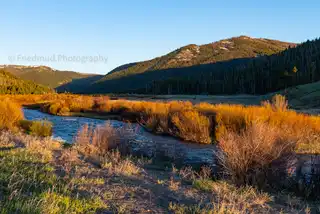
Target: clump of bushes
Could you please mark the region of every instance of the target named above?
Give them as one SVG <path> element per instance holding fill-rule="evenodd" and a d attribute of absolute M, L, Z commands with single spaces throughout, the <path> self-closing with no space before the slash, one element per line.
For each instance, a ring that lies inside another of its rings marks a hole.
<path fill-rule="evenodd" d="M 218 154 L 218 158 L 226 173 L 226 174 L 233 182 L 241 185 L 248 184 L 263 186 L 268 183 L 268 179 L 272 179 L 273 176 L 280 180 L 279 175 L 284 175 L 288 165 L 292 159 L 296 145 L 296 141 L 287 136 L 284 136 L 281 131 L 265 123 L 254 123 L 245 130 L 239 133 L 235 132 L 229 132 L 222 136 L 219 143 L 219 146 L 221 150 Z"/>
<path fill-rule="evenodd" d="M 6 99 L 2 101 L 0 101 L 0 129 L 7 129 L 12 130 L 16 129 L 17 125 L 18 125 L 20 120 L 22 120 L 24 116 L 22 111 L 21 106 L 15 103 L 12 100 Z"/>
<path fill-rule="evenodd" d="M 31 135 L 42 137 L 47 137 L 52 135 L 52 123 L 48 121 L 43 120 L 41 121 L 35 121 L 21 120 L 20 123 L 20 127 L 25 130 L 25 131 Z"/>
<path fill-rule="evenodd" d="M 69 95 L 62 94 L 54 99 L 55 100 L 48 100 L 48 102 L 43 102 L 41 106 L 41 110 L 47 113 L 55 115 L 67 115 L 71 112 L 78 112 L 91 111 L 94 106 L 94 97 L 89 96 Z"/>
<path fill-rule="evenodd" d="M 38 136 L 44 137 L 51 136 L 52 134 L 52 123 L 48 121 L 33 121 L 33 122 L 30 128 L 31 134 Z"/>
<path fill-rule="evenodd" d="M 109 171 L 109 173 L 123 174 L 128 176 L 140 173 L 140 168 L 133 163 L 129 157 L 124 157 L 120 154 L 125 153 L 129 153 L 128 149 L 122 136 L 127 136 L 127 133 L 122 133 L 123 129 L 116 129 L 112 127 L 108 122 L 105 126 L 99 126 L 95 128 L 90 127 L 86 125 L 81 128 L 75 138 L 73 149 L 78 153 L 85 157 L 89 161 L 103 168 L 107 168 Z M 72 156 L 76 156 L 73 153 Z"/>
<path fill-rule="evenodd" d="M 93 102 L 94 103 L 92 109 L 98 112 L 109 111 L 111 110 L 107 107 L 109 107 L 108 102 L 110 98 L 105 96 L 102 96 L 95 98 Z"/>
<path fill-rule="evenodd" d="M 173 101 L 169 102 L 152 102 L 140 101 L 118 100 L 112 100 L 104 96 L 96 97 L 73 95 L 60 95 L 53 101 L 46 104 L 45 111 L 53 114 L 64 115 L 70 112 L 76 112 L 95 111 L 99 113 L 103 113 L 120 114 L 125 119 L 141 121 L 149 130 L 161 134 L 167 134 L 179 137 L 186 140 L 198 143 L 204 143 L 219 142 L 221 137 L 230 132 L 240 133 L 250 127 L 254 121 L 258 121 L 282 130 L 286 135 L 297 138 L 299 144 L 310 145 L 315 142 L 320 143 L 318 138 L 320 131 L 320 118 L 297 113 L 293 111 L 288 110 L 288 104 L 284 96 L 278 95 L 274 96 L 271 102 L 266 102 L 261 106 L 251 106 L 203 103 L 194 105 L 190 102 Z"/>
<path fill-rule="evenodd" d="M 80 151 L 83 154 L 87 156 L 98 155 L 98 156 L 102 156 L 110 150 L 116 149 L 120 142 L 121 136 L 120 138 L 120 133 L 108 123 L 104 126 L 99 126 L 95 128 L 88 126 L 87 124 L 82 127 L 78 132 L 77 136 L 75 138 L 75 146 L 79 152 Z"/>
<path fill-rule="evenodd" d="M 320 145 L 320 118 L 315 116 L 311 116 L 288 110 L 288 104 L 284 96 L 276 95 L 270 102 L 266 102 L 261 106 L 251 106 L 201 103 L 194 106 L 191 102 L 172 101 L 170 102 L 151 102 L 143 101 L 117 100 L 111 100 L 106 96 L 97 97 L 67 94 L 52 94 L 50 95 L 28 95 L 26 99 L 24 96 L 11 96 L 10 99 L 15 100 L 20 103 L 27 103 L 34 102 L 42 104 L 42 111 L 57 115 L 67 115 L 71 112 L 91 112 L 117 114 L 121 115 L 122 119 L 133 121 L 141 121 L 151 131 L 161 134 L 167 134 L 180 137 L 180 138 L 198 143 L 219 142 L 221 137 L 230 131 L 240 133 L 248 128 L 256 121 L 267 124 L 283 131 L 285 135 L 297 138 L 299 145 L 303 145 L 303 149 L 305 152 L 307 147 L 320 148 L 312 145 Z M 317 148 L 313 153 L 320 152 Z M 209 126 L 209 131 L 205 127 Z"/>
<path fill-rule="evenodd" d="M 188 110 L 186 111 L 182 111 L 175 113 L 172 117 L 172 121 L 176 128 L 177 128 L 178 136 L 186 140 L 196 142 L 208 144 L 211 143 L 210 130 L 210 122 L 208 118 L 197 111 L 193 110 Z"/>
<path fill-rule="evenodd" d="M 70 111 L 68 107 L 64 106 L 62 102 L 55 102 L 57 103 L 49 104 L 45 105 L 42 109 L 44 111 L 51 114 L 56 115 L 65 115 L 69 113 Z"/>

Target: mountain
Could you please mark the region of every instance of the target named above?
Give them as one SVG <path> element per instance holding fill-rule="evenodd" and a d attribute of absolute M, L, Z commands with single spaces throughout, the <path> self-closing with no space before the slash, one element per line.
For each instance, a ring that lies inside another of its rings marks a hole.
<path fill-rule="evenodd" d="M 114 69 L 102 78 L 95 82 L 87 91 L 91 93 L 124 92 L 151 92 L 147 88 L 155 81 L 159 81 L 168 80 L 174 78 L 188 78 L 191 74 L 196 76 L 203 72 L 207 72 L 218 69 L 222 67 L 237 66 L 244 64 L 251 59 L 271 55 L 282 51 L 290 47 L 295 47 L 296 44 L 267 39 L 257 38 L 253 38 L 245 36 L 231 38 L 208 44 L 199 46 L 193 44 L 182 47 L 166 55 L 142 62 L 137 62 L 123 65 Z"/>
<path fill-rule="evenodd" d="M 257 39 L 246 36 L 241 36 L 223 40 L 209 44 L 199 46 L 193 44 L 182 47 L 168 54 L 151 60 L 123 65 L 116 68 L 110 72 L 103 78 L 99 82 L 104 80 L 113 79 L 134 74 L 155 70 L 159 70 L 171 68 L 177 68 L 186 67 L 203 64 L 207 64 L 230 60 L 232 59 L 256 57 L 266 55 L 270 55 L 281 51 L 289 47 L 294 47 L 296 44 L 266 39 Z"/>
<path fill-rule="evenodd" d="M 2 68 L 1 70 L 0 68 L 0 94 L 40 94 L 52 92 L 54 91 L 48 87 L 37 84 L 31 81 L 23 80 L 6 71 Z"/>
<path fill-rule="evenodd" d="M 314 40 L 305 42 L 293 48 L 285 49 L 287 50 L 268 56 L 260 57 L 248 60 L 241 64 L 231 66 L 226 62 L 217 67 L 217 65 L 201 69 L 199 67 L 193 68 L 199 72 L 188 72 L 184 75 L 176 76 L 170 79 L 166 78 L 161 78 L 151 82 L 147 85 L 136 90 L 136 93 L 163 93 L 200 94 L 264 94 L 301 85 L 320 81 L 320 38 Z"/>
<path fill-rule="evenodd" d="M 33 81 L 40 84 L 48 86 L 52 88 L 55 88 L 68 83 L 75 79 L 79 79 L 84 78 L 95 76 L 96 75 L 90 74 L 84 74 L 76 72 L 70 71 L 62 71 L 56 70 L 46 66 L 33 66 L 11 65 L 2 65 L 0 68 L 2 68 L 16 76 L 21 78 L 21 79 Z"/>

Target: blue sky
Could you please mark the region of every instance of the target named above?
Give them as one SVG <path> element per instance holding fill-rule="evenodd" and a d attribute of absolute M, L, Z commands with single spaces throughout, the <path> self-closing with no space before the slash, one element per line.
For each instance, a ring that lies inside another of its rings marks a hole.
<path fill-rule="evenodd" d="M 174 0 L 150 0 L 122 1 L 94 0 L 90 1 L 60 0 L 37 1 L 33 0 L 12 0 L 8 1 L 2 0 L 0 4 L 1 8 L 0 31 L 0 64 L 47 65 L 57 69 L 66 70 L 71 70 L 88 73 L 98 73 L 105 74 L 115 67 L 125 63 L 144 60 L 165 54 L 175 49 L 188 44 L 204 44 L 233 36 L 246 35 L 254 37 L 261 37 L 293 42 L 301 42 L 319 37 L 320 33 L 319 23 L 320 19 L 320 0 L 271 0 L 267 1 L 235 0 L 204 0 Z M 95 61 L 83 57 L 95 57 Z"/>

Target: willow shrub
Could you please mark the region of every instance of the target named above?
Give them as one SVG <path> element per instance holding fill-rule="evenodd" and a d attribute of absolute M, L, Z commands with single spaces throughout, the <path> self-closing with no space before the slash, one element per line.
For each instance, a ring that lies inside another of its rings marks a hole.
<path fill-rule="evenodd" d="M 4 99 L 6 100 L 0 101 L 0 129 L 5 129 L 14 130 L 19 125 L 19 121 L 23 119 L 23 113 L 20 105 L 17 104 L 8 99 Z"/>

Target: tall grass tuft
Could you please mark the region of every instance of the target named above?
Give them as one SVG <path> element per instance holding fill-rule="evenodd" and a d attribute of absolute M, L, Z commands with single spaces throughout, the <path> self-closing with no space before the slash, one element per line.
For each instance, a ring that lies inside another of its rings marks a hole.
<path fill-rule="evenodd" d="M 288 100 L 287 102 L 286 97 L 279 94 L 277 94 L 273 96 L 271 100 L 271 104 L 269 101 L 263 101 L 262 104 L 264 106 L 267 108 L 272 109 L 274 111 L 287 111 L 288 109 Z"/>

